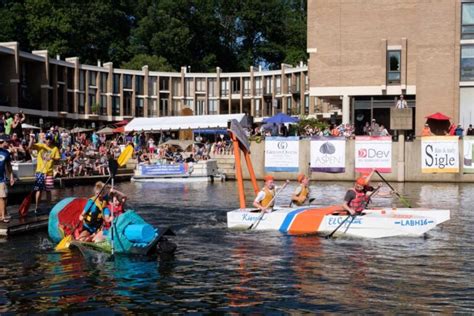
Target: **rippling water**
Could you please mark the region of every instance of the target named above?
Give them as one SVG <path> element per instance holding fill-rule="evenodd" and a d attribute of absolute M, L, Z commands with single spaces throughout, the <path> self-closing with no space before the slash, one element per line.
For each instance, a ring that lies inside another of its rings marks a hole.
<path fill-rule="evenodd" d="M 226 212 L 238 206 L 234 182 L 208 184 L 154 184 L 122 183 L 118 188 L 129 195 L 129 206 L 133 206 L 143 217 L 154 225 L 171 226 L 177 234 L 178 250 L 173 259 L 143 259 L 120 257 L 107 261 L 96 257 L 94 262 L 85 260 L 78 252 L 55 253 L 45 231 L 0 241 L 0 313 L 89 312 L 120 313 L 153 312 L 201 312 L 205 311 L 251 313 L 341 312 L 412 313 L 474 313 L 474 222 L 472 212 L 474 201 L 474 185 L 442 184 L 399 184 L 398 189 L 416 205 L 425 207 L 448 208 L 452 210 L 450 221 L 431 231 L 426 238 L 394 238 L 375 240 L 341 238 L 328 240 L 315 236 L 287 236 L 277 232 L 235 231 L 226 229 Z M 311 188 L 318 205 L 340 203 L 349 183 L 315 183 Z M 277 204 L 287 204 L 292 187 L 288 188 L 277 200 Z M 375 198 L 374 205 L 393 205 L 396 200 Z M 74 188 L 74 195 L 89 196 L 88 188 Z M 73 194 L 70 189 L 60 192 L 61 197 Z M 247 194 L 251 195 L 249 182 Z"/>

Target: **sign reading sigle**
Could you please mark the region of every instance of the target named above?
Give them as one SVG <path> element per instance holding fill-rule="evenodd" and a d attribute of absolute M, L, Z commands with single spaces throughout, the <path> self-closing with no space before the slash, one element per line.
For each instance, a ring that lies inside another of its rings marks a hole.
<path fill-rule="evenodd" d="M 459 140 L 458 136 L 429 136 L 421 138 L 421 163 L 422 173 L 459 173 Z"/>

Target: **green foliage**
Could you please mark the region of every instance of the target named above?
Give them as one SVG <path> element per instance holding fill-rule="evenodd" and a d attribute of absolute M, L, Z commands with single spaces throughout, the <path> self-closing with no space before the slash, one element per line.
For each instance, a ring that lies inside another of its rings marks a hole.
<path fill-rule="evenodd" d="M 147 65 L 150 71 L 166 71 L 171 72 L 176 71 L 167 61 L 166 59 L 160 56 L 152 56 L 144 54 L 138 54 L 133 57 L 129 62 L 122 63 L 121 68 L 128 69 L 141 70 L 143 66 Z"/>
<path fill-rule="evenodd" d="M 301 60 L 306 61 L 306 1 L 299 0 L 192 0 L 100 0 L 94 1 L 70 0 L 2 0 L 0 4 L 0 41 L 19 41 L 22 49 L 26 50 L 47 49 L 51 55 L 60 54 L 64 57 L 79 56 L 82 63 L 95 64 L 98 59 L 134 68 L 143 63 L 160 70 L 170 69 L 179 70 L 181 66 L 191 66 L 191 71 L 215 71 L 215 67 L 219 66 L 225 71 L 248 71 L 250 66 L 262 65 L 266 68 L 274 69 L 279 68 L 281 63 L 295 64 Z"/>
<path fill-rule="evenodd" d="M 99 113 L 100 105 L 94 102 L 90 107 L 91 111 L 93 114 L 97 114 Z"/>
<path fill-rule="evenodd" d="M 298 130 L 300 134 L 304 134 L 305 133 L 305 129 L 308 125 L 314 129 L 316 128 L 320 130 L 324 130 L 324 129 L 329 127 L 329 125 L 325 122 L 312 117 L 309 117 L 301 116 L 299 121 L 297 125 Z"/>

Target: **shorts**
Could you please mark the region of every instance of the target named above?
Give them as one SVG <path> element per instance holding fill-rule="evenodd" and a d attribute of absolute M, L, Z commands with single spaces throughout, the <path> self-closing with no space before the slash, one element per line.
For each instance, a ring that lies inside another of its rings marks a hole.
<path fill-rule="evenodd" d="M 44 173 L 36 173 L 35 176 L 35 183 L 33 189 L 33 191 L 52 191 L 50 190 L 54 188 L 54 180 L 53 176 L 42 174 Z"/>
<path fill-rule="evenodd" d="M 7 198 L 8 193 L 8 189 L 6 184 L 5 182 L 1 182 L 0 185 L 0 198 Z"/>

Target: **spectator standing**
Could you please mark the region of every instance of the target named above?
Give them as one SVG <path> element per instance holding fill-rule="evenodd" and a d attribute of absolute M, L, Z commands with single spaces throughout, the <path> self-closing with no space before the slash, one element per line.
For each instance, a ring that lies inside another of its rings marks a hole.
<path fill-rule="evenodd" d="M 5 114 L 4 125 L 5 129 L 5 133 L 6 135 L 10 135 L 11 133 L 11 126 L 13 122 L 13 119 L 10 111 L 7 111 Z"/>
<path fill-rule="evenodd" d="M 0 113 L 0 135 L 6 134 L 5 133 L 5 115 L 2 113 Z"/>
<path fill-rule="evenodd" d="M 460 124 L 456 127 L 455 131 L 455 135 L 458 136 L 462 137 L 463 135 L 464 129 L 463 129 L 461 124 Z"/>
<path fill-rule="evenodd" d="M 428 124 L 425 124 L 423 129 L 421 133 L 422 138 L 424 136 L 432 136 L 432 133 L 430 128 Z"/>
<path fill-rule="evenodd" d="M 375 119 L 372 119 L 372 122 L 370 127 L 371 133 L 370 131 L 370 136 L 380 136 L 380 127 L 378 123 L 377 124 Z"/>
<path fill-rule="evenodd" d="M 7 216 L 6 209 L 7 197 L 8 191 L 6 182 L 9 181 L 10 185 L 13 186 L 15 181 L 13 175 L 12 171 L 10 154 L 6 148 L 8 145 L 5 138 L 5 134 L 0 137 L 0 221 L 7 223 L 9 222 L 9 217 Z"/>
<path fill-rule="evenodd" d="M 397 101 L 396 106 L 397 109 L 401 109 L 408 108 L 408 106 L 406 100 L 405 100 L 403 95 L 400 95 L 400 99 Z"/>
<path fill-rule="evenodd" d="M 469 124 L 469 126 L 466 133 L 467 136 L 474 136 L 474 129 L 472 128 L 472 124 Z"/>
<path fill-rule="evenodd" d="M 390 136 L 389 132 L 388 131 L 383 124 L 380 124 L 379 132 L 379 136 Z"/>
<path fill-rule="evenodd" d="M 35 201 L 36 202 L 35 213 L 37 213 L 39 201 L 40 201 L 42 192 L 46 190 L 48 205 L 49 205 L 51 201 L 51 190 L 54 186 L 53 172 L 54 164 L 55 162 L 59 161 L 60 157 L 59 150 L 53 143 L 52 137 L 48 135 L 45 140 L 46 143 L 44 144 L 39 143 L 33 144 L 33 138 L 30 139 L 29 149 L 33 149 L 38 150 L 37 163 L 35 178 L 35 182 L 33 190 L 36 192 Z"/>
<path fill-rule="evenodd" d="M 11 125 L 11 134 L 16 134 L 20 139 L 24 137 L 23 136 L 22 124 L 25 119 L 25 117 L 23 113 L 21 112 L 16 114 L 15 115 L 13 121 Z"/>

